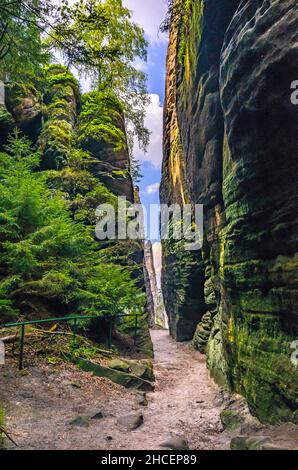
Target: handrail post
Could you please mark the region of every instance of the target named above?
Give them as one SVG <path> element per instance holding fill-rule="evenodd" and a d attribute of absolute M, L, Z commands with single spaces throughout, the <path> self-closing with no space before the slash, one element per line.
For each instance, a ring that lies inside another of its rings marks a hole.
<path fill-rule="evenodd" d="M 19 364 L 19 370 L 22 370 L 23 368 L 23 361 L 24 349 L 25 331 L 25 325 L 22 325 L 21 328 L 20 343 L 20 347 Z"/>
<path fill-rule="evenodd" d="M 137 342 L 137 338 L 138 322 L 138 316 L 136 313 L 135 318 L 135 324 L 134 339 L 134 345 L 135 347 Z"/>
<path fill-rule="evenodd" d="M 76 348 L 76 343 L 77 327 L 77 319 L 74 319 L 73 328 L 73 339 L 72 350 L 74 351 Z"/>
<path fill-rule="evenodd" d="M 112 345 L 112 317 L 110 317 L 109 322 L 109 329 L 108 344 L 108 348 L 111 349 Z"/>

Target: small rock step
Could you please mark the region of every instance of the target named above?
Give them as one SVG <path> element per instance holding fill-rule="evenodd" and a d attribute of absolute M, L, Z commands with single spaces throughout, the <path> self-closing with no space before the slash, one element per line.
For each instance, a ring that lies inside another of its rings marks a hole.
<path fill-rule="evenodd" d="M 129 414 L 131 415 L 126 415 L 118 418 L 117 422 L 128 430 L 131 431 L 136 429 L 142 425 L 144 421 L 143 415 L 141 414 Z"/>
<path fill-rule="evenodd" d="M 84 371 L 93 373 L 93 375 L 100 377 L 104 377 L 126 388 L 134 388 L 145 392 L 154 390 L 154 385 L 150 382 L 130 373 L 123 372 L 109 367 L 106 367 L 92 361 L 81 358 L 77 360 L 77 365 Z"/>

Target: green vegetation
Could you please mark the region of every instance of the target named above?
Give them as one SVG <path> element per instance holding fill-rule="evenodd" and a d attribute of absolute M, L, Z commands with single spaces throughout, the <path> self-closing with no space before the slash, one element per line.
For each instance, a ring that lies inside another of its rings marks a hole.
<path fill-rule="evenodd" d="M 111 144 L 115 151 L 125 150 L 127 147 L 127 142 L 125 132 L 125 127 L 123 117 L 123 108 L 121 103 L 112 92 L 105 91 L 107 92 L 94 91 L 83 96 L 82 101 L 82 110 L 80 114 L 80 125 L 79 140 L 82 142 L 90 140 L 103 141 Z"/>
<path fill-rule="evenodd" d="M 76 115 L 77 99 L 79 95 L 79 87 L 78 83 L 66 67 L 59 65 L 51 65 L 44 68 L 41 83 L 43 86 L 43 112 L 44 124 L 39 139 L 39 145 L 40 149 L 43 153 L 42 164 L 42 168 L 60 168 L 67 164 L 73 144 Z"/>
<path fill-rule="evenodd" d="M 179 64 L 186 67 L 185 60 L 190 52 L 189 47 L 196 47 L 198 44 L 197 40 L 193 42 L 192 31 L 193 30 L 202 32 L 202 24 L 204 8 L 204 0 L 192 1 L 194 0 L 168 0 L 168 11 L 165 19 L 160 28 L 163 31 L 169 31 L 172 23 L 178 25 L 179 35 L 179 46 L 177 54 Z"/>
<path fill-rule="evenodd" d="M 44 27 L 45 20 L 47 15 L 50 2 L 47 0 L 39 1 L 33 0 L 28 2 L 3 0 L 0 5 L 0 79 L 10 81 L 29 81 L 36 76 L 42 65 L 46 63 L 49 59 L 49 55 L 43 45 L 41 38 L 41 31 Z"/>
<path fill-rule="evenodd" d="M 136 59 L 147 60 L 147 43 L 144 37 L 144 31 L 136 24 L 132 22 L 132 15 L 129 9 L 124 7 L 122 0 L 84 0 L 71 5 L 65 2 L 60 10 L 61 19 L 55 27 L 47 42 L 50 47 L 58 48 L 63 54 L 69 65 L 73 65 L 80 69 L 92 79 L 94 88 L 103 94 L 101 98 L 106 100 L 112 89 L 112 94 L 120 100 L 127 126 L 129 144 L 131 144 L 135 134 L 142 148 L 146 149 L 149 139 L 149 131 L 144 127 L 145 110 L 148 100 L 146 89 L 146 75 L 132 64 Z"/>
<path fill-rule="evenodd" d="M 5 152 L 0 153 L 0 241 L 1 245 L 0 264 L 0 307 L 1 321 L 12 316 L 16 317 L 37 310 L 36 315 L 49 315 L 55 312 L 110 314 L 143 310 L 144 298 L 125 268 L 103 260 L 93 239 L 90 235 L 88 228 L 73 220 L 67 202 L 60 191 L 51 191 L 45 183 L 43 172 L 36 173 L 42 155 L 32 148 L 27 140 L 16 134 L 10 141 Z"/>
<path fill-rule="evenodd" d="M 70 7 L 64 0 L 59 8 L 53 1 L 29 0 L 25 2 L 1 2 L 0 7 L 0 79 L 6 82 L 6 105 L 0 108 L 0 321 L 24 318 L 40 318 L 73 314 L 91 313 L 100 316 L 123 313 L 144 313 L 145 299 L 141 278 L 140 245 L 96 241 L 94 229 L 97 222 L 95 210 L 99 204 L 108 203 L 116 207 L 118 195 L 106 186 L 102 169 L 98 170 L 96 166 L 111 158 L 109 179 L 121 179 L 130 187 L 130 169 L 138 176 L 138 162 L 129 163 L 128 148 L 135 133 L 145 148 L 148 142 L 148 132 L 144 126 L 145 106 L 147 102 L 145 75 L 132 65 L 137 58 L 146 59 L 146 43 L 142 29 L 132 22 L 131 12 L 122 6 L 122 0 L 89 0 L 78 2 Z M 78 82 L 70 71 L 72 65 L 93 79 L 93 91 L 82 96 Z M 51 63 L 51 54 L 60 50 L 68 66 Z M 142 335 L 148 328 L 143 314 L 140 329 L 140 341 L 146 342 Z M 117 158 L 122 161 L 118 170 Z M 13 129 L 17 125 L 23 133 Z"/>

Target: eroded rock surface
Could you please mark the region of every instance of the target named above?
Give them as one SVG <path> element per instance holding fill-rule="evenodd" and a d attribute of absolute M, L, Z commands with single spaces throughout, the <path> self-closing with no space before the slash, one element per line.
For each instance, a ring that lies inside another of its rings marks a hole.
<path fill-rule="evenodd" d="M 161 199 L 169 204 L 190 202 L 204 204 L 204 243 L 195 263 L 185 262 L 183 246 L 176 246 L 172 251 L 166 244 L 164 252 L 163 287 L 171 333 L 176 339 L 185 339 L 185 323 L 191 326 L 195 346 L 207 355 L 207 364 L 212 375 L 219 383 L 225 383 L 247 398 L 251 411 L 264 421 L 294 420 L 297 407 L 298 371 L 291 361 L 291 344 L 298 337 L 297 310 L 297 246 L 297 189 L 298 107 L 291 103 L 291 83 L 296 78 L 298 57 L 298 10 L 296 1 L 224 1 L 204 0 L 187 2 L 183 17 L 173 19 L 168 56 L 167 98 L 165 112 L 165 139 Z M 186 280 L 181 303 L 177 305 L 175 291 Z M 178 274 L 179 280 L 173 284 L 173 267 L 175 263 L 183 267 Z M 197 293 L 193 303 L 192 289 Z"/>

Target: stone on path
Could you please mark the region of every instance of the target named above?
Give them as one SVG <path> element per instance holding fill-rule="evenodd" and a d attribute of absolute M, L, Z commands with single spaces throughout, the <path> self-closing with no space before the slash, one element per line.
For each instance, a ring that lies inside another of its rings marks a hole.
<path fill-rule="evenodd" d="M 183 437 L 175 436 L 176 437 L 172 437 L 160 445 L 162 447 L 167 448 L 173 450 L 189 450 L 189 446 L 187 442 Z"/>
<path fill-rule="evenodd" d="M 131 431 L 138 428 L 139 427 L 143 424 L 144 420 L 144 419 L 142 414 L 129 414 L 131 415 L 126 415 L 118 418 L 117 422 L 128 430 Z"/>
<path fill-rule="evenodd" d="M 75 426 L 83 427 L 87 427 L 89 426 L 88 419 L 82 416 L 78 416 L 68 424 Z"/>
<path fill-rule="evenodd" d="M 148 402 L 147 397 L 145 392 L 141 392 L 143 393 L 139 393 L 137 397 L 137 401 L 139 405 L 144 406 L 148 406 Z"/>
<path fill-rule="evenodd" d="M 103 419 L 103 417 L 104 417 L 102 412 L 100 411 L 94 411 L 92 414 L 91 419 L 96 420 Z"/>
<path fill-rule="evenodd" d="M 130 373 L 127 373 L 116 370 L 109 367 L 102 366 L 102 365 L 92 361 L 81 358 L 77 359 L 77 364 L 83 371 L 89 372 L 98 377 L 104 377 L 127 388 L 133 388 L 144 391 L 154 391 L 154 385 L 150 382 Z"/>

